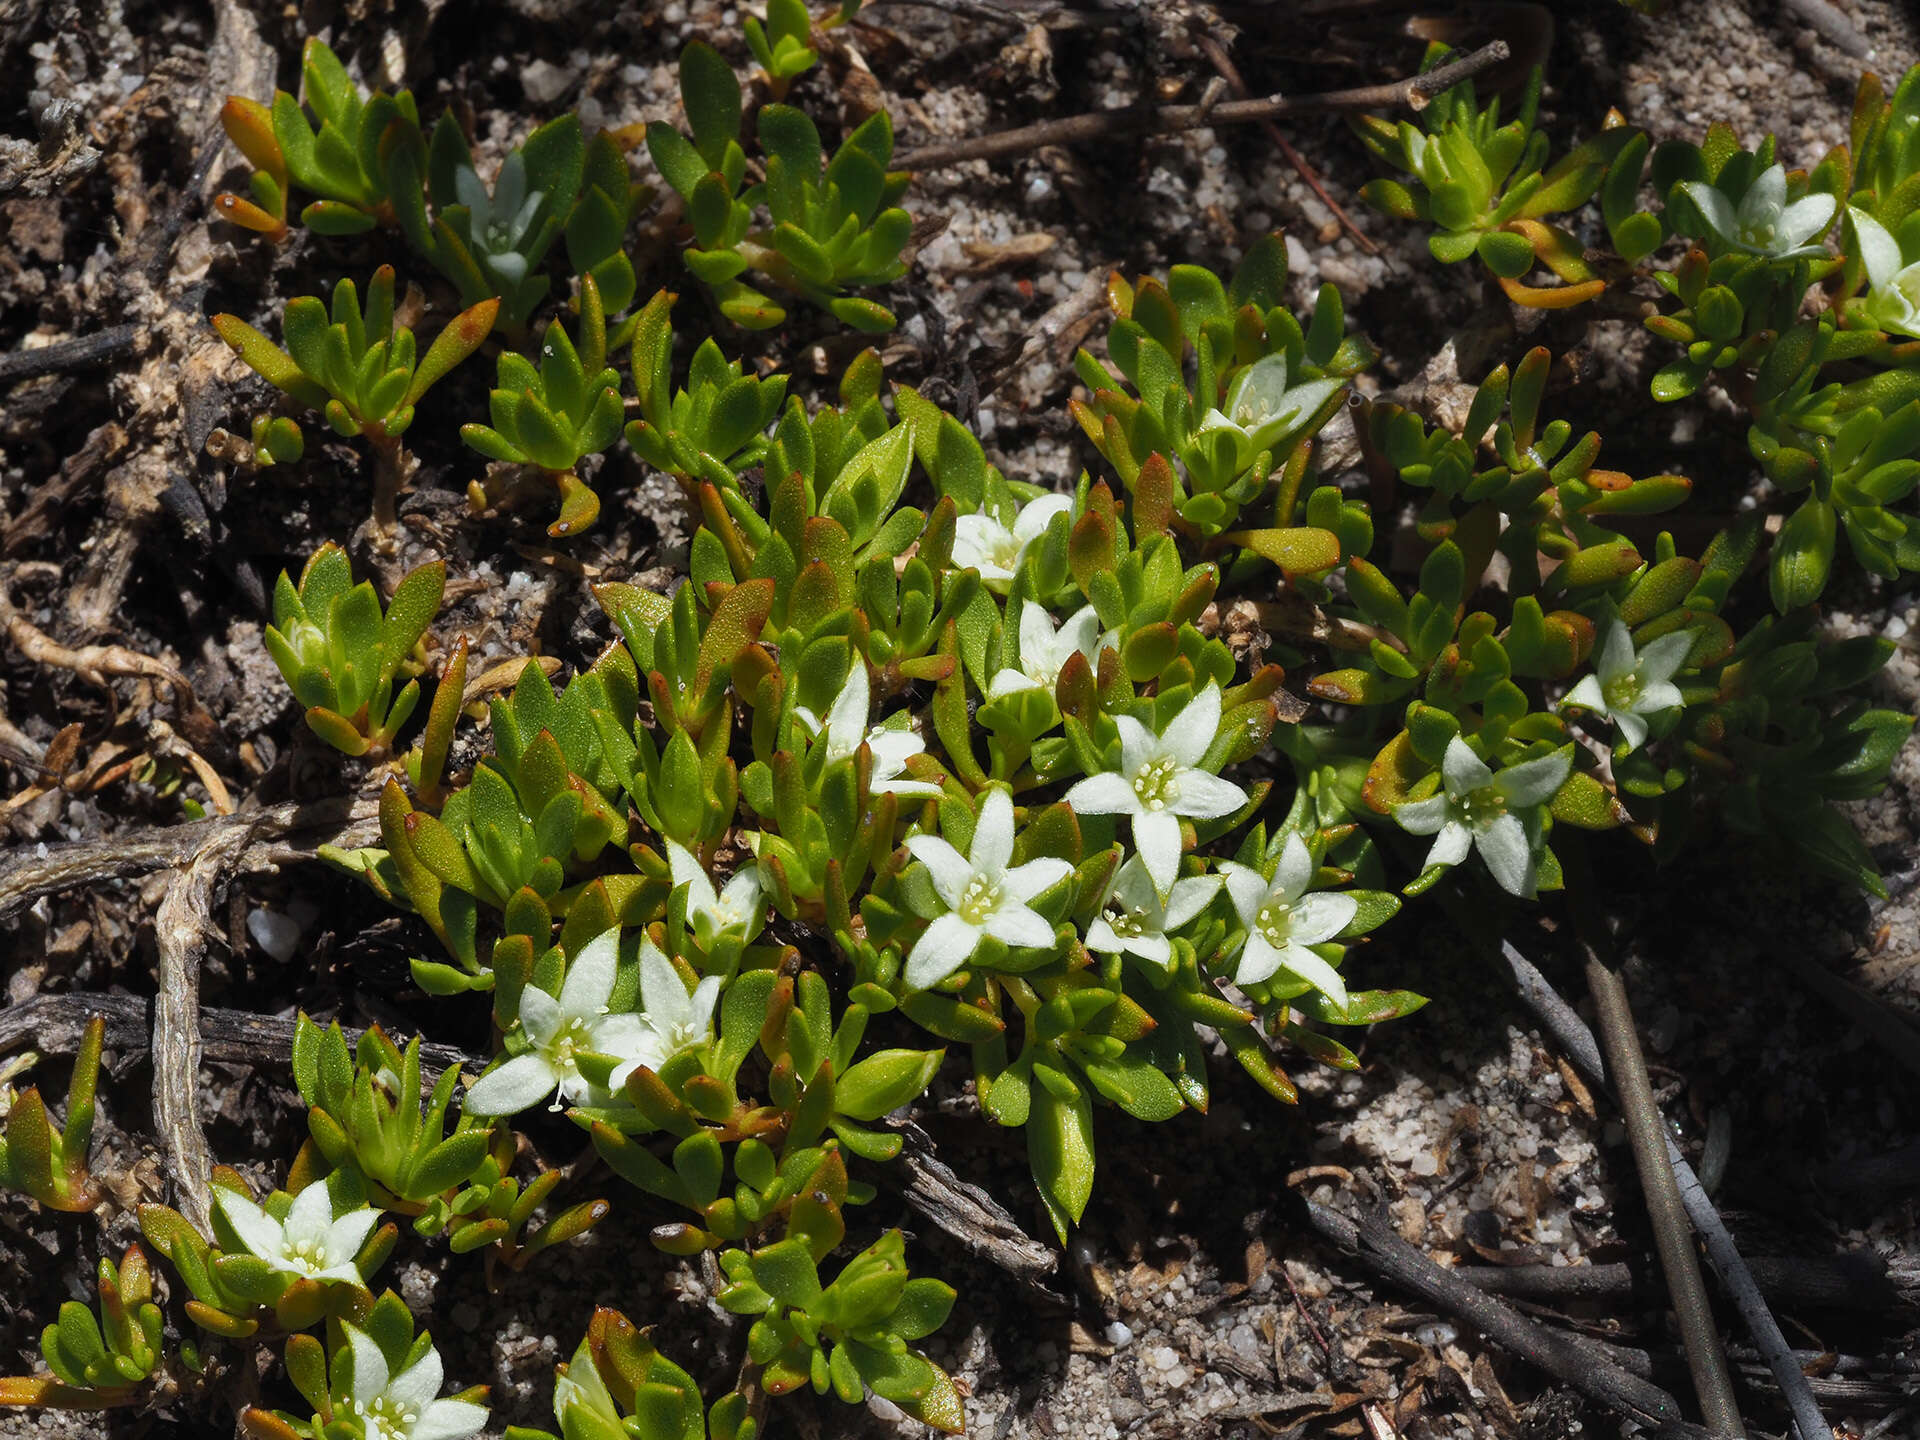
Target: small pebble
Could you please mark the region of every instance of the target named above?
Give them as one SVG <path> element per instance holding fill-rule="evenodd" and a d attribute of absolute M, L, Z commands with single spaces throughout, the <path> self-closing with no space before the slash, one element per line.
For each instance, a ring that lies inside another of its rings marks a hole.
<path fill-rule="evenodd" d="M 296 952 L 301 932 L 301 925 L 290 917 L 268 909 L 257 907 L 249 911 L 246 922 L 247 930 L 261 950 L 273 959 L 283 963 L 291 960 Z"/>
<path fill-rule="evenodd" d="M 894 1403 L 877 1394 L 869 1392 L 866 1399 L 866 1408 L 873 1417 L 885 1423 L 896 1424 L 906 1420 L 904 1412 Z"/>
<path fill-rule="evenodd" d="M 1108 1343 L 1118 1349 L 1124 1348 L 1131 1344 L 1134 1337 L 1130 1327 L 1119 1321 L 1115 1321 L 1106 1326 L 1105 1337 Z"/>

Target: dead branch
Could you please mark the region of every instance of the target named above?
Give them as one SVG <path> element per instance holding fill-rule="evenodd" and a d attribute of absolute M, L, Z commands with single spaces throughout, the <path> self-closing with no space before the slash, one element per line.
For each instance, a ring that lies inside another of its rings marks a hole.
<path fill-rule="evenodd" d="M 126 1056 L 150 1051 L 156 1002 L 151 998 L 120 994 L 74 993 L 36 996 L 18 1005 L 0 1008 L 0 1055 L 28 1041 L 39 1051 L 51 1054 L 72 1053 L 88 1020 L 97 1014 L 106 1020 L 105 1047 Z M 197 1014 L 204 1061 L 278 1070 L 289 1068 L 296 1020 L 219 1007 L 202 1007 Z M 487 1060 L 447 1045 L 423 1040 L 420 1051 L 422 1072 L 429 1085 L 455 1064 L 477 1074 Z M 349 1045 L 356 1045 L 363 1031 L 357 1028 L 342 1027 Z"/>
<path fill-rule="evenodd" d="M 250 826 L 234 826 L 217 833 L 169 882 L 154 922 L 158 957 L 158 997 L 155 1005 L 152 1042 L 154 1111 L 161 1140 L 172 1161 L 172 1177 L 179 1194 L 181 1212 L 204 1234 L 211 1234 L 209 1182 L 212 1159 L 196 1110 L 202 1045 L 198 1027 L 199 970 L 209 936 L 216 933 L 209 914 L 215 890 L 252 836 Z"/>
<path fill-rule="evenodd" d="M 1136 105 L 1096 111 L 1009 130 L 928 145 L 895 156 L 896 167 L 916 171 L 935 169 L 966 161 L 1024 154 L 1042 147 L 1141 134 L 1174 134 L 1206 126 L 1251 123 L 1305 114 L 1396 108 L 1421 109 L 1434 95 L 1508 60 L 1511 48 L 1498 39 L 1458 60 L 1410 79 L 1369 86 L 1290 97 L 1280 95 L 1208 105 Z"/>
<path fill-rule="evenodd" d="M 1059 1258 L 1055 1251 L 1026 1234 L 1015 1219 L 987 1192 L 965 1181 L 935 1155 L 931 1140 L 918 1125 L 906 1123 L 894 1127 L 906 1142 L 899 1160 L 907 1178 L 898 1188 L 909 1205 L 970 1252 L 1022 1280 L 1032 1293 L 1059 1307 L 1067 1301 L 1045 1284 L 1046 1277 L 1056 1272 Z"/>
<path fill-rule="evenodd" d="M 1704 1437 L 1709 1432 L 1682 1420 L 1679 1403 L 1672 1395 L 1615 1363 L 1605 1344 L 1540 1325 L 1440 1267 L 1399 1235 L 1383 1212 L 1373 1212 L 1356 1222 L 1325 1206 L 1303 1200 L 1312 1229 L 1387 1278 L 1472 1325 L 1485 1336 L 1601 1405 L 1669 1435 Z"/>
<path fill-rule="evenodd" d="M 376 836 L 377 796 L 337 797 L 308 804 L 288 804 L 173 826 L 137 829 L 102 840 L 77 842 L 31 850 L 21 847 L 0 865 L 0 919 L 44 895 L 184 865 L 227 832 L 243 833 L 248 839 L 233 868 L 247 873 L 273 869 L 280 864 L 311 860 L 320 845 L 333 844 L 348 848 L 372 842 Z"/>
<path fill-rule="evenodd" d="M 1755 1343 L 1764 1356 L 1787 1405 L 1801 1440 L 1823 1440 L 1829 1433 L 1801 1366 L 1797 1363 L 1751 1272 L 1686 1158 L 1669 1133 L 1665 1148 L 1684 1207 L 1707 1249 L 1713 1265 Z M 1502 941 L 1500 950 L 1521 998 L 1577 1068 L 1596 1084 L 1608 1084 L 1599 1047 L 1588 1027 L 1533 964 L 1510 943 Z"/>

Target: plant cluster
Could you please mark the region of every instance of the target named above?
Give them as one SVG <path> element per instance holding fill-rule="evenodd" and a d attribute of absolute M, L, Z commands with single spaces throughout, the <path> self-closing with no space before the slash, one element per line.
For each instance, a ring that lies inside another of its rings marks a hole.
<path fill-rule="evenodd" d="M 345 437 L 365 436 L 377 459 L 374 520 L 383 537 L 394 530 L 397 498 L 414 465 L 400 441 L 426 391 L 496 332 L 519 344 L 551 288 L 547 257 L 561 239 L 578 286 L 569 307 L 580 317 L 573 338 L 556 318 L 547 327 L 536 359 L 502 348 L 487 423 L 463 426 L 465 441 L 504 469 L 468 487 L 477 511 L 523 488 L 550 490 L 560 505 L 553 536 L 575 535 L 595 522 L 601 503 L 579 468 L 618 439 L 624 405 L 619 374 L 605 365 L 609 350 L 633 344 L 646 312 L 628 313 L 638 284 L 626 236 L 650 189 L 632 182 L 624 150 L 608 132 L 586 139 L 577 114 L 562 115 L 537 128 L 502 161 L 490 187 L 479 176 L 469 143 L 449 111 L 425 132 L 411 94 L 363 93 L 325 43 L 309 40 L 302 63 L 304 105 L 283 91 L 268 105 L 232 96 L 221 113 L 226 132 L 254 167 L 248 198 L 225 192 L 215 205 L 222 217 L 278 240 L 288 233 L 292 189 L 316 196 L 298 215 L 316 233 L 347 236 L 389 226 L 456 288 L 464 307 L 419 360 L 410 328 L 395 323 L 393 267 L 377 270 L 363 308 L 352 280 L 341 280 L 329 308 L 317 297 L 294 298 L 283 307 L 284 350 L 236 315 L 215 316 L 215 329 L 249 367 Z M 648 127 L 645 145 L 659 174 L 684 205 L 693 240 L 682 258 L 731 322 L 761 330 L 783 322 L 784 306 L 740 277 L 748 274 L 865 332 L 892 330 L 893 312 L 852 290 L 880 287 L 903 275 L 912 219 L 896 205 L 909 177 L 887 170 L 893 135 L 886 111 L 874 113 L 828 158 L 812 119 L 778 100 L 814 59 L 806 6 L 794 0 L 745 25 L 774 97 L 756 116 L 765 180 L 746 186 L 743 92 L 731 66 L 709 45 L 694 41 L 681 56 L 679 80 L 691 138 L 661 121 Z M 261 414 L 251 424 L 256 464 L 297 464 L 306 448 L 296 419 Z M 858 5 L 847 4 L 827 24 L 845 23 Z M 654 372 L 636 353 L 634 377 Z"/>
<path fill-rule="evenodd" d="M 446 575 L 418 569 L 382 605 L 333 545 L 278 585 L 268 646 L 320 739 L 379 768 L 381 845 L 328 856 L 425 926 L 439 948 L 411 966 L 428 993 L 486 995 L 498 1044 L 481 1075 L 424 1074 L 419 1045 L 300 1022 L 292 1063 L 310 1134 L 282 1189 L 262 1197 L 222 1169 L 208 1234 L 165 1207 L 143 1207 L 142 1233 L 180 1277 L 188 1319 L 220 1338 L 279 1337 L 306 1413 L 248 1411 L 255 1436 L 468 1435 L 485 1419 L 472 1391 L 441 1399 L 441 1363 L 396 1297 L 370 1290 L 400 1228 L 514 1269 L 596 1223 L 608 1201 L 555 1205 L 561 1172 L 517 1176 L 516 1116 L 562 1110 L 650 1215 L 661 1251 L 713 1257 L 720 1306 L 746 1318 L 751 1389 L 881 1396 L 943 1431 L 962 1427 L 958 1389 L 920 1347 L 956 1303 L 950 1286 L 910 1273 L 897 1229 L 838 1259 L 900 1136 L 888 1119 L 959 1062 L 987 1122 L 1021 1131 L 1036 1188 L 1063 1242 L 1093 1197 L 1102 1111 L 1159 1124 L 1210 1105 L 1214 1041 L 1278 1101 L 1297 1099 L 1288 1064 L 1358 1065 L 1337 1034 L 1411 1013 L 1423 997 L 1374 983 L 1366 939 L 1436 883 L 1525 901 L 1568 884 L 1567 833 L 1617 831 L 1664 859 L 1717 819 L 1872 890 L 1880 878 L 1837 802 L 1878 792 L 1913 721 L 1866 698 L 1889 643 L 1821 640 L 1816 609 L 1842 528 L 1864 569 L 1895 574 L 1914 552 L 1896 505 L 1920 477 L 1920 365 L 1908 292 L 1920 266 L 1920 70 L 1887 99 L 1864 83 L 1852 147 L 1804 175 L 1723 132 L 1658 147 L 1621 122 L 1549 165 L 1536 75 L 1511 122 L 1459 85 L 1413 125 L 1363 122 L 1367 145 L 1413 178 L 1368 188 L 1381 208 L 1432 223 L 1438 260 L 1480 259 L 1518 304 L 1575 305 L 1642 273 L 1675 303 L 1647 324 L 1685 349 L 1654 381 L 1662 401 L 1721 384 L 1749 410 L 1752 455 L 1788 501 L 1740 513 L 1695 555 L 1650 521 L 1689 504 L 1689 479 L 1603 469 L 1601 438 L 1554 416 L 1552 357 L 1536 348 L 1484 378 L 1457 433 L 1355 385 L 1376 358 L 1329 284 L 1297 315 L 1280 238 L 1262 238 L 1228 277 L 1195 266 L 1113 283 L 1105 354 L 1081 352 L 1073 411 L 1095 464 L 1065 493 L 1001 472 L 965 424 L 860 352 L 827 397 L 753 371 L 703 336 L 677 389 L 671 292 L 610 321 L 638 291 L 601 250 L 635 200 L 600 143 L 550 121 L 483 188 L 450 120 L 422 139 L 409 97 L 360 96 L 324 47 L 308 47 L 306 112 L 230 103 L 229 125 L 260 172 L 232 218 L 285 222 L 290 184 L 314 195 L 304 223 L 351 232 L 390 223 L 453 279 L 468 307 L 417 366 L 384 269 L 370 292 L 288 305 L 284 353 L 235 320 L 221 328 L 252 365 L 343 433 L 396 438 L 420 396 L 498 320 L 525 327 L 547 295 L 541 259 L 562 235 L 580 278 L 572 316 L 548 321 L 538 360 L 502 351 L 487 422 L 462 429 L 472 448 L 557 490 L 565 536 L 598 510 L 581 464 L 623 435 L 642 461 L 676 478 L 695 528 L 684 581 L 666 593 L 615 580 L 592 591 L 617 639 L 557 688 L 535 662 L 487 705 L 485 753 L 450 771 L 467 694 L 464 641 L 449 650 L 417 748 L 398 757 Z M 765 180 L 746 187 L 742 88 L 719 53 L 696 43 L 680 67 L 690 135 L 656 124 L 646 142 L 693 231 L 684 262 L 736 326 L 784 318 L 748 272 L 864 331 L 893 317 L 848 289 L 897 276 L 908 228 L 884 114 L 855 128 L 829 162 L 811 121 L 776 102 L 758 111 Z M 705 1402 L 693 1380 L 618 1312 L 598 1310 L 555 1389 L 564 1438 L 757 1435 L 746 1389 Z M 0 1175 L 49 1204 L 80 1204 L 97 1031 L 61 1136 L 17 1102 Z M 76 1320 L 47 1355 L 59 1385 L 111 1381 L 153 1361 L 106 1300 L 98 1345 Z M 804 11 L 776 4 L 752 45 L 776 90 L 810 62 Z M 1614 254 L 1590 257 L 1553 218 L 1597 198 Z M 1361 463 L 1332 472 L 1323 435 L 1345 416 Z M 299 446 L 269 425 L 255 433 L 277 463 L 299 463 Z M 115 1305 L 138 1310 L 142 1271 L 121 1268 Z M 1769 608 L 1745 582 L 1767 549 Z M 1843 255 L 1820 243 L 1844 208 Z"/>

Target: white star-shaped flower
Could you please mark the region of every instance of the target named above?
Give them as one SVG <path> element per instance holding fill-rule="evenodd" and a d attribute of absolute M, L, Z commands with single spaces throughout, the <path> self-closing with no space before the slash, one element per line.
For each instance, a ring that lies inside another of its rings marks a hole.
<path fill-rule="evenodd" d="M 1867 315 L 1883 330 L 1912 337 L 1920 337 L 1920 262 L 1903 264 L 1902 250 L 1892 234 L 1876 220 L 1853 206 L 1847 210 L 1858 240 L 1859 253 L 1867 274 L 1870 289 L 1863 302 Z"/>
<path fill-rule="evenodd" d="M 1818 192 L 1786 204 L 1787 181 L 1784 166 L 1777 162 L 1752 180 L 1737 206 L 1726 194 L 1707 182 L 1686 181 L 1679 187 L 1691 198 L 1714 235 L 1736 250 L 1780 260 L 1823 254 L 1819 241 L 1831 224 L 1839 206 L 1835 196 Z"/>
<path fill-rule="evenodd" d="M 1061 797 L 1077 811 L 1087 814 L 1121 814 L 1131 816 L 1134 842 L 1159 894 L 1168 894 L 1175 878 L 1182 847 L 1178 816 L 1210 820 L 1231 814 L 1247 803 L 1248 795 L 1237 785 L 1197 768 L 1218 733 L 1222 712 L 1222 695 L 1218 685 L 1211 684 L 1181 711 L 1161 736 L 1130 716 L 1114 717 L 1121 737 L 1122 763 L 1120 772 L 1104 772 L 1082 778 Z"/>
<path fill-rule="evenodd" d="M 703 949 L 710 950 L 719 937 L 734 933 L 744 942 L 752 942 L 766 920 L 761 873 L 757 862 L 740 868 L 717 895 L 711 878 L 690 850 L 670 839 L 666 840 L 673 887 L 687 886 L 685 919 Z"/>
<path fill-rule="evenodd" d="M 296 1196 L 284 1222 L 277 1221 L 265 1210 L 237 1192 L 215 1186 L 215 1202 L 249 1253 L 263 1260 L 276 1272 L 322 1281 L 363 1284 L 362 1276 L 353 1262 L 378 1220 L 379 1212 L 370 1206 L 360 1208 L 334 1219 L 331 1195 L 323 1182 L 310 1183 Z"/>
<path fill-rule="evenodd" d="M 543 199 L 543 191 L 527 192 L 525 161 L 517 149 L 502 164 L 490 194 L 470 165 L 456 168 L 454 180 L 457 201 L 469 209 L 469 231 L 477 257 L 503 283 L 515 286 L 527 277 L 528 260 L 519 252 Z"/>
<path fill-rule="evenodd" d="M 713 1037 L 713 1018 L 722 983 L 716 975 L 702 978 L 690 993 L 673 962 L 648 938 L 643 940 L 640 956 L 642 1012 L 637 1018 L 645 1033 L 640 1043 L 610 1075 L 609 1086 L 615 1093 L 622 1089 L 628 1076 L 642 1064 L 655 1071 L 684 1051 L 705 1045 Z"/>
<path fill-rule="evenodd" d="M 514 1114 L 560 1091 L 552 1108 L 594 1100 L 599 1092 L 577 1067 L 578 1054 L 603 1054 L 637 1062 L 653 1052 L 651 1036 L 641 1017 L 631 1013 L 609 1014 L 608 1007 L 615 978 L 619 931 L 609 930 L 586 944 L 568 966 L 558 998 L 529 983 L 521 992 L 518 1017 L 530 1049 L 503 1062 L 481 1077 L 466 1094 L 464 1109 L 478 1115 Z"/>
<path fill-rule="evenodd" d="M 874 793 L 889 792 L 905 796 L 938 796 L 941 792 L 936 784 L 900 778 L 909 757 L 924 752 L 924 741 L 910 729 L 870 724 L 871 686 L 865 660 L 856 653 L 847 681 L 831 706 L 824 723 L 807 707 L 795 706 L 795 717 L 811 735 L 824 738 L 829 763 L 851 758 L 863 742 L 870 747 L 872 762 L 870 788 Z"/>
<path fill-rule="evenodd" d="M 1065 495 L 1048 495 L 1037 498 L 1019 509 L 1011 529 L 985 513 L 957 516 L 950 563 L 957 569 L 975 568 L 989 587 L 1003 592 L 1010 583 L 1028 547 L 1043 535 L 1056 515 L 1070 512 L 1072 501 Z"/>
<path fill-rule="evenodd" d="M 1084 606 L 1056 627 L 1046 608 L 1028 599 L 1022 607 L 1019 629 L 1019 668 L 1004 667 L 991 678 L 987 698 L 996 699 L 1021 690 L 1039 689 L 1052 693 L 1061 670 L 1074 654 L 1083 655 L 1096 669 L 1102 640 L 1099 618 L 1092 605 Z"/>
<path fill-rule="evenodd" d="M 431 1345 L 419 1359 L 394 1376 L 380 1347 L 352 1322 L 342 1322 L 352 1361 L 352 1387 L 340 1406 L 363 1428 L 365 1440 L 460 1440 L 483 1429 L 490 1414 L 485 1406 L 459 1400 L 437 1398 L 444 1378 L 443 1361 Z"/>
<path fill-rule="evenodd" d="M 1271 883 L 1260 871 L 1231 861 L 1221 866 L 1229 896 L 1246 933 L 1235 978 L 1239 985 L 1259 984 L 1283 969 L 1313 985 L 1344 1010 L 1349 996 L 1337 969 L 1308 947 L 1334 939 L 1358 913 L 1358 900 L 1344 893 L 1307 893 L 1316 869 L 1310 853 L 1298 834 L 1289 834 Z"/>
<path fill-rule="evenodd" d="M 1141 857 L 1136 853 L 1117 869 L 1106 898 L 1085 934 L 1086 947 L 1099 952 L 1130 954 L 1167 969 L 1172 959 L 1169 933 L 1178 931 L 1202 911 L 1222 887 L 1220 875 L 1193 876 L 1175 881 L 1164 904 Z"/>
<path fill-rule="evenodd" d="M 1678 688 L 1671 682 L 1693 649 L 1695 637 L 1691 630 L 1661 636 L 1636 653 L 1627 627 L 1616 617 L 1609 621 L 1594 662 L 1594 672 L 1582 678 L 1563 699 L 1562 706 L 1586 709 L 1612 722 L 1629 752 L 1645 742 L 1650 719 L 1680 707 L 1684 701 Z"/>
<path fill-rule="evenodd" d="M 997 788 L 987 793 L 978 810 L 969 855 L 964 857 L 944 838 L 923 834 L 910 835 L 905 843 L 910 853 L 926 867 L 934 889 L 947 910 L 930 922 L 908 955 L 904 974 L 909 987 L 918 990 L 933 986 L 963 966 L 987 935 L 1013 947 L 1043 948 L 1054 944 L 1054 929 L 1026 903 L 1070 873 L 1073 867 L 1063 859 L 1043 857 L 1009 869 L 1014 839 L 1013 805 L 1007 791 Z"/>
<path fill-rule="evenodd" d="M 1231 383 L 1222 409 L 1208 410 L 1198 428 L 1201 434 L 1223 430 L 1235 436 L 1236 468 L 1244 468 L 1259 452 L 1273 449 L 1346 383 L 1338 379 L 1325 379 L 1289 386 L 1286 354 L 1273 353 L 1240 370 Z"/>
<path fill-rule="evenodd" d="M 1424 867 L 1458 864 L 1476 846 L 1496 882 L 1509 893 L 1527 899 L 1536 889 L 1536 853 L 1540 840 L 1544 807 L 1566 780 L 1573 764 L 1570 745 L 1551 755 L 1493 772 L 1457 734 L 1450 741 L 1442 762 L 1443 791 L 1423 801 L 1402 803 L 1394 808 L 1394 818 L 1411 834 L 1436 836 Z"/>

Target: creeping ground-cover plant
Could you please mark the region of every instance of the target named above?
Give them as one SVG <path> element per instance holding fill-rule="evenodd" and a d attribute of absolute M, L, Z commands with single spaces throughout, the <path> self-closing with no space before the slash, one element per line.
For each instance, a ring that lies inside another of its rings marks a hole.
<path fill-rule="evenodd" d="M 936 1335 L 966 1304 L 891 1221 L 862 1218 L 929 1088 L 1019 1138 L 1042 1213 L 1062 1243 L 1101 1202 L 1101 1143 L 1118 1113 L 1177 1134 L 1241 1071 L 1276 1105 L 1299 1100 L 1290 1068 L 1361 1065 L 1338 1036 L 1419 1010 L 1373 937 L 1439 897 L 1519 910 L 1582 881 L 1569 832 L 1669 861 L 1714 825 L 1786 863 L 1884 894 L 1872 857 L 1838 803 L 1879 794 L 1914 720 L 1871 699 L 1891 641 L 1829 636 L 1818 603 L 1829 590 L 1920 568 L 1920 77 L 1862 84 L 1851 141 L 1803 171 L 1771 136 L 1653 140 L 1616 112 L 1556 158 L 1535 70 L 1511 103 L 1456 84 L 1410 119 L 1360 118 L 1376 209 L 1424 225 L 1436 263 L 1484 267 L 1491 297 L 1542 310 L 1631 297 L 1660 348 L 1648 404 L 1714 404 L 1766 482 L 1751 506 L 1695 504 L 1693 477 L 1606 469 L 1601 437 L 1568 421 L 1563 371 L 1540 345 L 1500 356 L 1448 422 L 1378 396 L 1375 350 L 1333 283 L 1298 291 L 1279 234 L 1255 238 L 1228 275 L 1194 264 L 1107 281 L 1108 322 L 1079 349 L 1061 424 L 1086 468 L 1052 476 L 1003 472 L 941 384 L 892 382 L 868 337 L 894 331 L 913 230 L 885 109 L 830 123 L 814 104 L 815 66 L 853 12 L 778 0 L 742 23 L 756 78 L 698 39 L 679 55 L 680 117 L 592 136 L 573 112 L 482 141 L 452 109 L 424 129 L 412 94 L 364 91 L 325 43 L 307 43 L 300 95 L 229 99 L 221 118 L 253 172 L 219 217 L 374 277 L 279 307 L 280 345 L 237 313 L 210 322 L 241 360 L 335 437 L 313 445 L 290 413 L 252 419 L 252 485 L 312 472 L 374 524 L 278 577 L 263 643 L 309 727 L 365 791 L 321 855 L 398 913 L 408 975 L 470 1028 L 465 1068 L 420 1041 L 295 1018 L 290 1061 L 305 1137 L 287 1166 L 215 1167 L 198 1210 L 135 1202 L 142 1237 L 45 1331 L 44 1373 L 0 1380 L 0 1405 L 133 1406 L 223 1345 L 280 1352 L 239 1423 L 256 1440 L 457 1440 L 489 1425 L 484 1386 L 443 1393 L 448 1365 L 381 1272 L 401 1245 L 483 1255 L 485 1283 L 502 1287 L 625 1206 L 739 1326 L 735 1369 L 718 1385 L 676 1334 L 597 1307 L 551 1393 L 561 1440 L 756 1440 L 802 1388 L 959 1433 L 966 1405 Z M 56 1211 L 89 1212 L 109 1198 L 87 1168 L 103 1024 L 81 1042 L 60 1124 L 36 1089 L 13 1098 L 0 1138 L 0 1184 Z M 488 587 L 468 540 L 530 494 L 558 511 L 518 547 L 578 603 L 547 658 L 457 603 Z M 606 484 L 645 475 L 680 511 L 659 570 L 621 568 L 583 532 L 634 520 Z M 456 501 L 399 510 L 421 432 L 465 442 L 427 456 Z M 780 373 L 751 333 L 803 323 L 814 375 Z M 573 1134 L 579 1160 L 541 1169 L 529 1135 Z M 659 201 L 649 253 L 625 248 L 637 213 Z M 404 571 L 396 555 L 425 535 L 447 556 Z M 428 289 L 401 293 L 394 263 L 411 257 Z"/>

